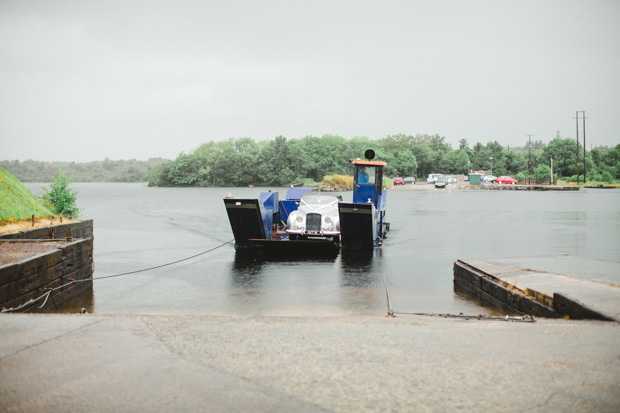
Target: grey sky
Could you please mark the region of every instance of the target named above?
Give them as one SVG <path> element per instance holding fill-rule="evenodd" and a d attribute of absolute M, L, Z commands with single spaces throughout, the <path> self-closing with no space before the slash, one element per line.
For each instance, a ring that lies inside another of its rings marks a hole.
<path fill-rule="evenodd" d="M 620 144 L 620 1 L 460 1 L 83 1 L 12 1 L 0 0 L 0 159 L 81 161 L 159 157 L 173 158 L 211 140 L 245 137 L 261 140 L 283 135 L 290 139 L 327 134 L 378 139 L 390 134 L 439 134 L 455 147 L 459 139 L 467 138 L 470 144 L 498 140 L 502 145 L 523 146 L 528 134 L 547 143 L 559 131 L 563 137 L 575 137 L 575 110 L 586 110 L 587 146 Z"/>

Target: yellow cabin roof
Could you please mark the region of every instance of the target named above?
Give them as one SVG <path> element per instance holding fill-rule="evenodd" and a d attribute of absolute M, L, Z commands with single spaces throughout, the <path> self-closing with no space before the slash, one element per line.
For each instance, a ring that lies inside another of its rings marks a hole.
<path fill-rule="evenodd" d="M 369 161 L 361 160 L 357 159 L 359 160 L 353 160 L 352 159 L 351 164 L 358 165 L 379 166 L 384 166 L 388 165 L 384 162 L 380 161 Z"/>

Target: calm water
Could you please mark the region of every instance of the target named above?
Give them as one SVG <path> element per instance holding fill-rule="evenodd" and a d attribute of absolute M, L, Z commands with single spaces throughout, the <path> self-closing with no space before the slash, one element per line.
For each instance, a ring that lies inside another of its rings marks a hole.
<path fill-rule="evenodd" d="M 384 245 L 369 255 L 359 256 L 340 253 L 335 257 L 306 260 L 260 260 L 238 256 L 231 243 L 195 259 L 152 271 L 95 281 L 93 294 L 88 294 L 63 306 L 62 311 L 76 311 L 83 307 L 94 313 L 284 315 L 349 315 L 385 314 L 387 310 L 385 284 L 396 312 L 474 313 L 499 314 L 454 290 L 452 280 L 452 264 L 458 258 L 544 256 L 570 254 L 620 262 L 620 190 L 583 190 L 576 192 L 549 192 L 442 190 L 398 190 L 388 191 L 388 219 L 392 229 Z M 84 218 L 93 218 L 95 228 L 95 277 L 124 273 L 178 260 L 223 244 L 233 238 L 222 200 L 229 192 L 238 197 L 257 197 L 261 189 L 251 188 L 149 188 L 141 184 L 75 184 Z M 40 184 L 28 184 L 31 191 L 40 193 Z M 352 194 L 344 192 L 344 200 L 350 201 Z"/>

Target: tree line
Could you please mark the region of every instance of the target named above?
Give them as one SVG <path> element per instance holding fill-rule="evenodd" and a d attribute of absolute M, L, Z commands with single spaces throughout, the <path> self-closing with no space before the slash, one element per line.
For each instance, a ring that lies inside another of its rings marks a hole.
<path fill-rule="evenodd" d="M 459 148 L 454 148 L 440 135 L 391 135 L 379 140 L 373 140 L 363 137 L 348 139 L 333 135 L 318 137 L 310 136 L 299 139 L 288 139 L 280 135 L 273 140 L 256 142 L 251 138 L 238 138 L 220 142 L 207 142 L 191 153 L 181 153 L 175 160 L 151 166 L 148 175 L 148 185 L 153 186 L 245 186 L 254 184 L 280 186 L 318 182 L 326 175 L 350 175 L 352 171 L 349 160 L 362 157 L 366 149 L 374 149 L 377 159 L 387 162 L 385 176 L 415 176 L 422 179 L 430 173 L 465 174 L 472 170 L 492 171 L 495 176 L 512 175 L 522 182 L 526 177 L 545 178 L 550 176 L 550 166 L 552 157 L 554 176 L 577 181 L 577 150 L 580 155 L 580 164 L 579 174 L 583 174 L 583 148 L 570 138 L 561 138 L 559 132 L 547 145 L 538 140 L 520 147 L 507 148 L 495 141 L 483 145 L 480 141 L 471 147 L 466 139 L 459 140 Z M 613 148 L 604 147 L 591 150 L 586 155 L 588 180 L 611 182 L 620 177 L 620 144 Z"/>
<path fill-rule="evenodd" d="M 21 162 L 17 160 L 10 160 L 0 161 L 0 166 L 10 172 L 22 182 L 39 182 L 43 183 L 52 182 L 58 175 L 60 170 L 64 170 L 65 174 L 74 182 L 147 182 L 149 167 L 169 161 L 161 158 L 153 158 L 146 161 L 141 161 L 133 159 L 116 161 L 106 158 L 102 161 L 96 161 L 83 163 L 69 162 L 48 162 L 29 160 Z"/>
<path fill-rule="evenodd" d="M 526 177 L 545 178 L 550 176 L 551 158 L 555 176 L 576 182 L 578 176 L 577 153 L 579 153 L 579 181 L 583 180 L 583 147 L 570 138 L 562 138 L 559 133 L 548 143 L 537 140 L 520 147 L 505 147 L 496 141 L 483 144 L 479 142 L 471 146 L 466 139 L 461 139 L 455 149 L 442 136 L 425 134 L 409 135 L 404 134 L 390 135 L 378 140 L 361 137 L 349 139 L 334 135 L 310 136 L 298 139 L 290 139 L 280 136 L 268 141 L 256 141 L 251 138 L 236 138 L 218 142 L 208 142 L 189 153 L 181 153 L 173 160 L 154 158 L 147 161 L 129 160 L 112 161 L 108 159 L 88 163 L 25 161 L 0 161 L 0 166 L 14 174 L 21 182 L 52 182 L 61 168 L 75 182 L 148 182 L 149 186 L 237 186 L 258 185 L 287 186 L 291 184 L 312 184 L 321 181 L 325 175 L 352 175 L 349 159 L 362 158 L 366 149 L 374 149 L 377 160 L 388 162 L 384 172 L 387 177 L 410 176 L 425 178 L 429 173 L 465 174 L 472 170 L 492 171 L 493 175 L 510 175 L 522 182 Z M 586 153 L 587 176 L 589 181 L 612 182 L 620 177 L 620 144 L 615 147 L 597 147 Z"/>

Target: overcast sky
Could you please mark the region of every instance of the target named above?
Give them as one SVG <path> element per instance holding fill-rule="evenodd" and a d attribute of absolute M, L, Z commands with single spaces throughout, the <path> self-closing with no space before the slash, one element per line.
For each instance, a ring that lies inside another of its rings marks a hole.
<path fill-rule="evenodd" d="M 465 1 L 461 0 L 397 1 L 290 1 L 170 1 L 0 0 L 0 159 L 77 161 L 161 157 L 174 159 L 180 152 L 191 152 L 202 143 L 240 137 L 262 140 L 282 135 L 290 139 L 335 134 L 348 139 L 360 135 L 376 140 L 391 134 L 439 134 L 455 147 L 463 137 L 472 144 L 496 140 L 503 145 L 522 146 L 529 137 L 547 142 L 559 131 L 563 137 L 575 137 L 575 111 L 586 110 L 586 146 L 620 144 L 620 1 L 565 0 L 551 1 Z"/>

